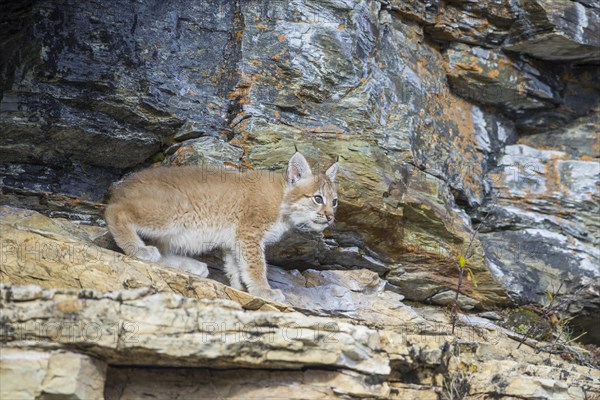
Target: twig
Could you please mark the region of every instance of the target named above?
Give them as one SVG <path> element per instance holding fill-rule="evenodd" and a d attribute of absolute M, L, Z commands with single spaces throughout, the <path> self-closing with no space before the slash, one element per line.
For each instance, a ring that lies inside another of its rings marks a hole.
<path fill-rule="evenodd" d="M 452 325 L 452 335 L 454 335 L 456 324 L 458 320 L 458 299 L 462 286 L 464 271 L 467 266 L 457 263 L 458 276 L 458 280 L 457 289 L 455 294 L 455 298 L 453 302 L 451 311 Z M 473 243 L 475 238 L 484 222 L 486 221 L 490 214 L 488 213 L 483 220 L 481 220 L 476 229 L 472 233 L 470 237 L 467 249 L 463 258 L 463 264 L 465 260 L 470 258 L 475 254 L 470 254 Z"/>
<path fill-rule="evenodd" d="M 474 243 L 474 240 L 480 229 L 482 225 L 486 222 L 490 215 L 489 212 L 479 223 L 477 227 L 473 233 L 472 234 L 470 238 L 466 253 L 465 252 L 466 257 L 464 258 L 468 259 L 470 258 L 475 254 L 470 254 L 472 244 Z"/>
<path fill-rule="evenodd" d="M 456 324 L 458 320 L 458 299 L 462 284 L 464 270 L 457 262 L 458 274 L 458 282 L 457 289 L 451 311 L 452 323 L 452 335 L 454 335 L 455 331 Z"/>

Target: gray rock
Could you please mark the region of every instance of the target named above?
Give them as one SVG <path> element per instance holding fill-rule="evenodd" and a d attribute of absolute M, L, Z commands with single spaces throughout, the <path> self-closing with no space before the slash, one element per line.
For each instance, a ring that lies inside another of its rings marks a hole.
<path fill-rule="evenodd" d="M 567 153 L 575 158 L 584 159 L 596 159 L 600 158 L 600 149 L 597 144 L 598 138 L 598 132 L 600 132 L 600 117 L 597 113 L 593 112 L 587 116 L 576 120 L 567 126 L 559 130 L 548 131 L 524 136 L 518 142 L 527 145 L 531 147 L 552 149 Z"/>
<path fill-rule="evenodd" d="M 422 28 L 397 18 L 378 3 L 359 1 L 350 6 L 344 2 L 298 2 L 281 7 L 281 2 L 246 3 L 240 8 L 247 22 L 241 35 L 240 81 L 232 96 L 240 109 L 230 123 L 233 135 L 232 144 L 246 150 L 240 166 L 282 172 L 296 144 L 318 170 L 324 168 L 338 156 L 342 159 L 339 177 L 340 206 L 335 226 L 323 238 L 292 233 L 268 250 L 268 259 L 272 264 L 301 269 L 312 268 L 343 269 L 368 268 L 383 274 L 401 264 L 411 267 L 407 279 L 423 270 L 429 270 L 426 260 L 440 260 L 441 269 L 453 268 L 452 249 L 468 241 L 469 221 L 454 201 L 452 193 L 471 206 L 480 204 L 485 191 L 482 179 L 495 151 L 513 135 L 510 123 L 455 97 L 448 91 L 442 55 L 420 41 L 410 39 L 423 36 Z M 482 281 L 479 289 L 483 296 L 503 297 L 480 257 L 475 264 Z"/>
<path fill-rule="evenodd" d="M 504 318 L 503 317 L 497 313 L 492 311 L 487 311 L 489 312 L 484 312 L 477 314 L 479 317 L 487 319 L 487 320 L 500 321 Z"/>
<path fill-rule="evenodd" d="M 366 269 L 347 271 L 325 271 L 307 270 L 301 273 L 297 270 L 289 271 L 271 267 L 268 274 L 271 285 L 282 290 L 285 294 L 287 302 L 295 308 L 311 314 L 344 317 L 363 322 L 371 326 L 383 327 L 395 323 L 391 321 L 417 323 L 421 318 L 415 311 L 401 302 L 405 298 L 402 295 L 386 290 L 386 282 L 375 273 Z"/>
<path fill-rule="evenodd" d="M 599 103 L 599 88 L 595 82 L 598 78 L 598 69 L 591 65 L 584 65 L 576 67 L 563 64 L 552 64 L 533 59 L 525 55 L 521 55 L 496 48 L 475 47 L 453 42 L 446 51 L 448 79 L 454 91 L 461 96 L 479 104 L 490 106 L 508 115 L 514 125 L 521 134 L 540 133 L 565 126 L 576 119 L 595 112 Z"/>
<path fill-rule="evenodd" d="M 17 21 L 15 30 L 2 30 L 2 53 L 0 107 L 0 129 L 3 133 L 0 145 L 0 163 L 32 164 L 56 168 L 61 183 L 70 179 L 78 195 L 85 195 L 87 181 L 70 172 L 70 165 L 94 166 L 107 170 L 130 168 L 138 165 L 160 151 L 186 121 L 202 121 L 206 132 L 218 134 L 227 127 L 224 117 L 229 109 L 230 100 L 226 98 L 235 81 L 233 72 L 239 52 L 238 44 L 233 38 L 240 26 L 235 4 L 208 0 L 191 2 L 183 11 L 175 2 L 159 6 L 111 2 L 102 2 L 59 4 L 46 1 L 7 6 L 2 15 L 3 21 Z"/>
<path fill-rule="evenodd" d="M 503 45 L 505 49 L 529 54 L 535 57 L 548 60 L 591 62 L 600 60 L 600 9 L 569 0 L 519 0 L 514 7 L 522 10 Z"/>
<path fill-rule="evenodd" d="M 513 112 L 524 110 L 532 110 L 549 108 L 558 100 L 558 92 L 554 82 L 548 81 L 541 71 L 526 63 L 518 60 L 514 61 L 500 51 L 468 46 L 461 44 L 453 44 L 446 52 L 448 63 L 448 78 L 454 90 L 462 96 L 482 104 L 498 106 Z"/>
<path fill-rule="evenodd" d="M 546 292 L 555 293 L 564 303 L 563 312 L 578 313 L 582 321 L 588 318 L 595 318 L 600 287 L 600 260 L 597 249 L 600 242 L 598 231 L 599 200 L 597 187 L 600 176 L 600 167 L 597 161 L 574 159 L 567 153 L 549 150 L 541 150 L 519 144 L 506 147 L 504 156 L 500 160 L 497 169 L 492 172 L 491 177 L 494 196 L 485 203 L 482 212 L 489 215 L 481 231 L 481 235 L 491 270 L 499 281 L 507 288 L 514 299 L 523 303 L 533 302 L 543 304 L 548 302 Z M 590 338 L 597 338 L 599 332 L 595 329 L 587 333 Z"/>
<path fill-rule="evenodd" d="M 434 304 L 446 306 L 453 304 L 455 300 L 456 291 L 447 290 L 447 291 L 439 292 L 427 300 Z M 474 309 L 475 307 L 479 305 L 478 301 L 463 295 L 459 294 L 458 298 L 457 303 L 460 309 L 466 311 Z"/>
<path fill-rule="evenodd" d="M 513 21 L 517 18 L 518 9 L 512 7 L 504 0 L 495 0 L 483 2 L 443 2 L 423 0 L 392 0 L 390 4 L 393 11 L 400 13 L 404 19 L 417 21 L 432 38 L 439 41 L 449 42 L 453 41 L 487 47 L 494 47 L 503 42 Z"/>
<path fill-rule="evenodd" d="M 184 141 L 190 139 L 194 139 L 203 136 L 212 136 L 219 137 L 219 132 L 226 133 L 230 130 L 224 127 L 225 121 L 216 117 L 212 118 L 207 118 L 201 121 L 192 121 L 188 120 L 184 125 L 182 125 L 174 136 L 175 141 Z"/>

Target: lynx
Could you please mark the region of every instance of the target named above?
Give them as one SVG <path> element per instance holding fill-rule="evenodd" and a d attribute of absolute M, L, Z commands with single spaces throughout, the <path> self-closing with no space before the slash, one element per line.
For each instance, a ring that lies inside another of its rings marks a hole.
<path fill-rule="evenodd" d="M 338 203 L 335 179 L 338 168 L 337 161 L 323 174 L 314 174 L 304 156 L 297 151 L 289 161 L 286 174 L 279 174 L 256 170 L 243 173 L 211 170 L 209 174 L 204 167 L 162 167 L 144 170 L 127 178 L 114 189 L 105 214 L 107 224 L 117 244 L 126 254 L 140 259 L 158 262 L 204 277 L 208 275 L 207 265 L 191 257 L 221 247 L 224 257 L 224 269 L 232 287 L 241 290 L 245 287 L 250 294 L 278 301 L 285 301 L 283 293 L 270 287 L 266 277 L 265 244 L 279 240 L 284 233 L 293 228 L 303 230 L 322 231 L 333 223 Z"/>

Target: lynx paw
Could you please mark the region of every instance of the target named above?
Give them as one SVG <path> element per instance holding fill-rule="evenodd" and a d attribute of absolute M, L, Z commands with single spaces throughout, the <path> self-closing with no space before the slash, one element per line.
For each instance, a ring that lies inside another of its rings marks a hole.
<path fill-rule="evenodd" d="M 208 269 L 207 264 L 196 260 L 191 259 L 187 261 L 181 265 L 180 269 L 187 272 L 198 276 L 203 278 L 207 277 L 209 273 Z"/>
<path fill-rule="evenodd" d="M 256 296 L 265 298 L 278 302 L 285 302 L 285 297 L 280 289 L 264 289 L 262 290 L 254 291 L 252 294 Z"/>
<path fill-rule="evenodd" d="M 134 255 L 136 257 L 142 260 L 150 261 L 152 262 L 156 262 L 160 260 L 161 256 L 160 252 L 159 252 L 158 248 L 157 248 L 153 246 L 142 246 L 137 249 Z"/>

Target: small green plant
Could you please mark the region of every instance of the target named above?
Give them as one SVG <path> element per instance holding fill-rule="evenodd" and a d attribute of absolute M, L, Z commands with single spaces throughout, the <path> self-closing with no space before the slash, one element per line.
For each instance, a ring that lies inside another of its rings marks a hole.
<path fill-rule="evenodd" d="M 530 326 L 523 324 L 521 324 L 515 328 L 515 332 L 522 335 L 526 334 L 529 331 L 530 327 Z"/>

